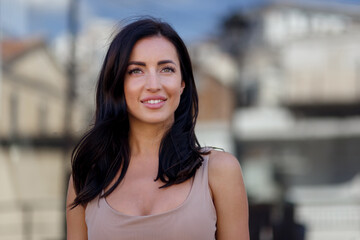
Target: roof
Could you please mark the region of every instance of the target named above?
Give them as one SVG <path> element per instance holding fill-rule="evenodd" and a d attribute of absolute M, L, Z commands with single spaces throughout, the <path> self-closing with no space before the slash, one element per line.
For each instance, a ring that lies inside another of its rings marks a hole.
<path fill-rule="evenodd" d="M 45 44 L 44 40 L 43 40 L 39 38 L 33 38 L 29 39 L 5 39 L 1 41 L 1 57 L 3 61 L 4 62 L 8 62 L 36 48 Z"/>

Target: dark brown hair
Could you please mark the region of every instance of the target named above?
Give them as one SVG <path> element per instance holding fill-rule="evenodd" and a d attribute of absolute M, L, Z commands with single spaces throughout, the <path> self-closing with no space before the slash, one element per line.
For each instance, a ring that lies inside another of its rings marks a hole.
<path fill-rule="evenodd" d="M 106 197 L 115 189 L 125 176 L 129 164 L 130 154 L 128 139 L 129 125 L 124 92 L 124 78 L 127 68 L 130 55 L 135 43 L 141 39 L 156 35 L 161 35 L 170 41 L 176 48 L 180 63 L 182 79 L 185 83 L 185 88 L 181 96 L 180 102 L 175 114 L 175 122 L 162 139 L 159 151 L 159 167 L 157 176 L 155 180 L 160 180 L 165 184 L 161 187 L 166 187 L 183 182 L 194 176 L 197 169 L 203 161 L 201 148 L 194 132 L 195 125 L 198 113 L 198 98 L 189 55 L 185 44 L 176 32 L 169 24 L 153 18 L 143 18 L 127 25 L 116 35 L 111 43 L 101 69 L 97 85 L 96 102 L 96 113 L 94 126 L 88 131 L 75 148 L 72 155 L 72 175 L 77 196 L 71 206 L 84 205 L 100 194 L 107 188 L 121 168 L 121 173 L 115 184 L 99 197 Z"/>

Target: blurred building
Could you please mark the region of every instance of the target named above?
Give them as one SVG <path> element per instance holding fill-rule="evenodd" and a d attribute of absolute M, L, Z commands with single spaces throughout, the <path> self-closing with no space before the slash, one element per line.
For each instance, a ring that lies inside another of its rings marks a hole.
<path fill-rule="evenodd" d="M 95 18 L 77 33 L 76 40 L 76 51 L 75 55 L 76 61 L 76 73 L 77 77 L 76 88 L 76 93 L 78 101 L 87 109 L 88 119 L 92 119 L 95 108 L 95 90 L 101 66 L 110 43 L 119 26 L 116 25 L 114 21 L 103 19 L 97 19 Z M 55 39 L 51 46 L 52 51 L 57 60 L 64 68 L 67 66 L 70 55 L 70 36 L 68 33 L 64 33 Z"/>
<path fill-rule="evenodd" d="M 64 151 L 65 143 L 74 138 L 83 130 L 85 119 L 83 111 L 74 103 L 73 123 L 65 119 L 67 82 L 65 72 L 56 62 L 50 53 L 46 44 L 42 39 L 3 39 L 1 43 L 1 52 L 2 74 L 0 78 L 0 212 L 0 239 L 59 239 L 64 237 L 64 198 L 66 186 L 65 178 L 66 174 L 66 169 L 70 162 L 69 153 Z M 65 136 L 65 125 L 70 125 L 74 136 Z"/>
<path fill-rule="evenodd" d="M 236 63 L 233 58 L 224 52 L 214 43 L 207 42 L 191 46 L 190 51 L 199 99 L 199 114 L 196 126 L 196 133 L 199 141 L 202 146 L 210 146 L 222 148 L 227 151 L 234 153 L 234 147 L 233 138 L 231 134 L 231 120 L 235 110 L 235 96 L 236 92 L 233 90 L 232 86 L 239 76 L 239 72 L 236 66 Z"/>
<path fill-rule="evenodd" d="M 224 22 L 224 31 L 218 43 L 236 59 L 240 73 L 240 79 L 233 86 L 237 93 L 237 109 L 234 114 L 232 123 L 236 144 L 237 153 L 242 163 L 249 196 L 252 203 L 279 203 L 290 200 L 300 206 L 297 210 L 307 227 L 307 240 L 338 239 L 341 234 L 347 237 L 342 239 L 357 239 L 360 235 L 360 228 L 354 224 L 347 228 L 342 225 L 312 224 L 312 218 L 316 217 L 311 211 L 301 212 L 302 207 L 307 206 L 308 202 L 288 197 L 288 193 L 300 187 L 324 186 L 349 182 L 359 173 L 360 165 L 359 157 L 360 151 L 360 65 L 360 6 L 310 1 L 274 1 L 258 8 L 247 11 L 240 11 L 227 18 Z M 330 208 L 347 207 L 348 201 L 339 201 L 335 204 L 329 202 L 325 196 L 322 203 Z M 352 201 L 358 214 L 360 200 L 358 195 L 351 195 Z M 335 234 L 331 238 L 327 231 L 330 226 Z M 343 218 L 350 222 L 353 217 L 343 215 Z"/>

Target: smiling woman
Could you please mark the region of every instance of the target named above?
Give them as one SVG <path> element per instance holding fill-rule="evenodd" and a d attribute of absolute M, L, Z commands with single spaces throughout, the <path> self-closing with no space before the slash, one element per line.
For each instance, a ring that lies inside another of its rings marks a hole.
<path fill-rule="evenodd" d="M 177 52 L 173 44 L 165 38 L 161 36 L 154 36 L 139 40 L 135 45 L 131 54 L 128 68 L 128 72 L 125 76 L 124 87 L 125 99 L 128 107 L 129 119 L 131 124 L 130 129 L 137 129 L 133 124 L 141 124 L 141 122 L 154 123 L 158 123 L 165 125 L 169 128 L 173 124 L 174 118 L 174 114 L 179 104 L 182 91 L 186 83 L 182 79 Z"/>
<path fill-rule="evenodd" d="M 136 21 L 126 26 L 116 35 L 109 48 L 100 74 L 97 89 L 96 123 L 75 148 L 72 158 L 72 175 L 69 183 L 67 203 L 67 239 L 158 239 L 195 239 L 199 240 L 224 239 L 249 240 L 247 200 L 239 163 L 231 154 L 200 147 L 194 131 L 198 110 L 198 99 L 188 52 L 183 42 L 176 32 L 166 23 L 155 19 L 148 18 Z"/>

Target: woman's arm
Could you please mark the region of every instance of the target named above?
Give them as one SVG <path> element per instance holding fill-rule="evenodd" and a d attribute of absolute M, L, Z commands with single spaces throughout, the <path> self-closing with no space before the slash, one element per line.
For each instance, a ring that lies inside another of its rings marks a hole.
<path fill-rule="evenodd" d="M 216 151 L 212 151 L 209 160 L 209 183 L 217 215 L 217 225 L 216 240 L 249 240 L 248 211 L 248 203 L 240 165 L 237 159 L 229 153 Z"/>
<path fill-rule="evenodd" d="M 87 227 L 85 221 L 85 209 L 84 207 L 79 205 L 76 207 L 72 209 L 69 206 L 74 200 L 76 196 L 75 190 L 74 188 L 72 176 L 71 176 L 69 181 L 67 198 L 66 209 L 67 234 L 67 240 L 87 240 Z"/>

